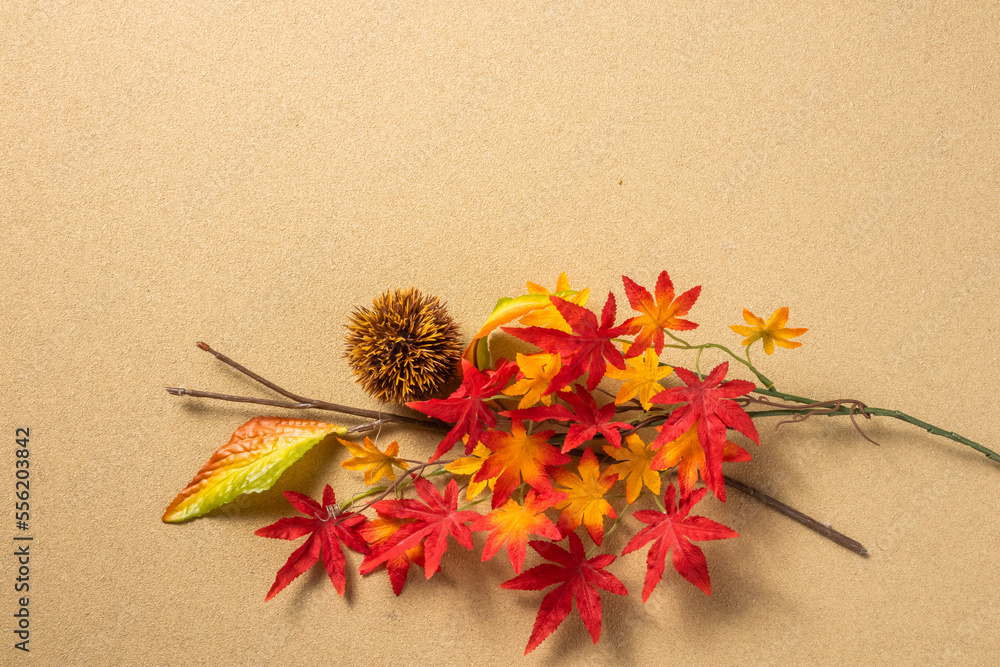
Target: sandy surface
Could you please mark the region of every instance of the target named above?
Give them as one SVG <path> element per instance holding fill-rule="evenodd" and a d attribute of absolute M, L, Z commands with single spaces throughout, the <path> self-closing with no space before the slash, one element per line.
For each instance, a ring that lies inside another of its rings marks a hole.
<path fill-rule="evenodd" d="M 6 437 L 0 536 L 14 537 L 14 429 L 31 428 L 30 657 L 14 648 L 16 557 L 0 557 L 0 663 L 52 665 L 517 664 L 987 664 L 1000 652 L 997 551 L 1000 541 L 1000 466 L 967 448 L 890 419 L 864 425 L 879 448 L 860 438 L 845 421 L 815 421 L 778 430 L 762 421 L 763 445 L 730 472 L 865 543 L 871 556 L 857 556 L 734 493 L 726 504 L 707 499 L 698 510 L 740 531 L 741 538 L 706 544 L 714 592 L 709 598 L 671 572 L 645 605 L 639 598 L 645 562 L 641 552 L 621 558 L 611 567 L 634 595 L 605 597 L 603 640 L 593 647 L 576 613 L 529 658 L 521 658 L 541 595 L 499 590 L 511 569 L 502 555 L 480 566 L 478 552 L 449 551 L 444 573 L 428 582 L 414 577 L 397 600 L 384 576 L 350 577 L 344 599 L 314 570 L 266 605 L 263 598 L 290 545 L 253 536 L 253 530 L 289 513 L 283 489 L 317 494 L 327 481 L 345 495 L 361 486 L 336 445 L 320 444 L 270 489 L 180 527 L 159 522 L 164 507 L 241 423 L 268 410 L 170 397 L 165 386 L 268 395 L 193 346 L 201 339 L 301 394 L 378 408 L 352 380 L 342 357 L 343 326 L 351 310 L 388 287 L 415 286 L 442 297 L 469 337 L 501 296 L 523 294 L 526 279 L 552 286 L 561 270 L 601 302 L 609 289 L 624 303 L 621 273 L 648 285 L 666 268 L 680 289 L 702 284 L 692 340 L 739 343 L 729 329 L 745 306 L 761 315 L 789 305 L 794 326 L 810 327 L 799 350 L 780 350 L 760 365 L 784 391 L 820 399 L 850 397 L 907 412 L 996 448 L 998 255 L 998 15 L 982 2 L 798 3 L 634 3 L 532 2 L 496 9 L 439 2 L 14 2 L 0 7 L 0 263 L 0 439 Z M 429 434 L 394 430 L 405 453 L 427 457 L 437 442 Z M 620 552 L 635 521 L 608 543 Z M 690 356 L 664 355 L 672 363 L 692 365 Z"/>

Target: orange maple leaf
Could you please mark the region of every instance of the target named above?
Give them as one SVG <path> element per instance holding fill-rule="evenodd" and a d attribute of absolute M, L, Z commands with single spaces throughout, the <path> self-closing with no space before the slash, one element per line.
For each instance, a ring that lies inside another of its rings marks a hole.
<path fill-rule="evenodd" d="M 483 435 L 483 441 L 493 452 L 473 478 L 473 482 L 482 482 L 496 477 L 492 502 L 493 509 L 503 504 L 520 484 L 522 480 L 533 488 L 543 492 L 551 490 L 551 483 L 547 473 L 549 467 L 564 464 L 570 461 L 570 457 L 546 442 L 555 432 L 549 430 L 528 435 L 521 421 L 513 420 L 509 433 L 492 430 Z"/>
<path fill-rule="evenodd" d="M 706 473 L 706 457 L 698 437 L 697 422 L 677 439 L 664 445 L 656 454 L 652 464 L 657 469 L 662 470 L 678 465 L 677 474 L 681 496 L 686 497 L 692 491 L 700 473 L 704 480 Z M 746 450 L 727 439 L 723 452 L 723 462 L 738 461 L 751 461 L 751 455 Z"/>
<path fill-rule="evenodd" d="M 363 470 L 365 485 L 372 486 L 384 477 L 395 480 L 394 466 L 404 470 L 410 467 L 407 463 L 396 457 L 400 448 L 396 441 L 392 441 L 383 452 L 366 436 L 362 445 L 339 438 L 338 439 L 352 454 L 353 458 L 341 463 L 342 468 L 357 471 Z"/>
<path fill-rule="evenodd" d="M 789 312 L 788 307 L 783 307 L 776 310 L 766 322 L 745 308 L 742 315 L 749 326 L 737 325 L 729 326 L 735 333 L 747 337 L 742 342 L 742 346 L 748 346 L 761 339 L 766 355 L 771 355 L 774 350 L 774 345 L 788 349 L 792 349 L 802 346 L 800 342 L 788 340 L 806 333 L 808 328 L 786 328 Z"/>
<path fill-rule="evenodd" d="M 378 518 L 366 520 L 357 531 L 374 551 L 389 541 L 402 526 L 414 521 L 410 519 L 400 519 L 391 517 L 379 512 Z M 385 561 L 394 593 L 399 596 L 405 584 L 411 562 L 422 568 L 424 564 L 423 559 L 424 545 L 422 543 L 391 559 Z M 370 574 L 377 566 L 370 568 L 367 566 L 373 561 L 373 554 L 367 554 L 364 559 L 360 568 L 361 574 Z"/>
<path fill-rule="evenodd" d="M 509 559 L 516 574 L 521 572 L 526 553 L 528 534 L 538 535 L 555 540 L 561 540 L 562 536 L 558 528 L 545 516 L 544 511 L 563 498 L 563 494 L 548 493 L 540 495 L 532 489 L 526 496 L 523 506 L 510 498 L 504 505 L 477 519 L 471 525 L 472 531 L 489 531 L 483 551 L 482 561 L 490 560 L 506 542 Z"/>
<path fill-rule="evenodd" d="M 656 301 L 649 292 L 626 276 L 622 277 L 628 299 L 633 309 L 642 314 L 629 320 L 624 324 L 642 328 L 625 357 L 635 357 L 642 353 L 653 343 L 657 356 L 662 352 L 664 341 L 663 329 L 668 329 L 681 331 L 695 329 L 698 324 L 681 318 L 689 312 L 699 296 L 701 287 L 697 286 L 675 298 L 674 288 L 666 270 L 659 275 L 655 289 Z"/>
<path fill-rule="evenodd" d="M 555 506 L 561 511 L 558 525 L 563 534 L 568 534 L 573 531 L 582 523 L 586 526 L 588 532 L 595 543 L 600 545 L 603 538 L 603 524 L 604 516 L 617 517 L 616 512 L 604 496 L 614 485 L 619 476 L 608 469 L 602 474 L 596 457 L 591 449 L 587 447 L 578 466 L 579 476 L 564 468 L 557 468 L 552 475 L 553 480 L 562 486 L 554 490 L 566 493 L 567 498 Z"/>

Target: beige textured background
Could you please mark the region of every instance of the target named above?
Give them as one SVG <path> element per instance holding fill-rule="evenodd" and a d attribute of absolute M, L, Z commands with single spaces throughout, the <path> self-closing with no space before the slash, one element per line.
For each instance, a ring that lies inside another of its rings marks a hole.
<path fill-rule="evenodd" d="M 788 304 L 794 325 L 811 327 L 798 351 L 779 350 L 762 368 L 785 390 L 818 398 L 856 397 L 873 405 L 901 409 L 996 447 L 1000 421 L 996 410 L 998 259 L 998 13 L 989 3 L 924 0 L 818 3 L 711 0 L 701 3 L 511 3 L 259 1 L 237 2 L 10 1 L 0 7 L 0 300 L 0 438 L 5 438 L 2 536 L 13 534 L 13 429 L 29 425 L 33 438 L 32 654 L 11 648 L 13 558 L 0 557 L 0 663 L 73 664 L 423 664 L 990 663 L 997 655 L 1000 470 L 980 454 L 895 421 L 868 425 L 880 448 L 858 438 L 844 422 L 819 421 L 774 433 L 763 423 L 764 445 L 733 473 L 864 542 L 872 556 L 860 558 L 733 494 L 729 504 L 708 500 L 699 510 L 735 528 L 743 537 L 706 546 L 715 593 L 710 599 L 671 573 L 645 606 L 639 600 L 645 556 L 629 555 L 611 567 L 636 595 L 606 600 L 603 641 L 592 647 L 575 613 L 534 655 L 521 659 L 540 595 L 499 590 L 510 569 L 502 556 L 480 567 L 477 553 L 451 549 L 443 576 L 411 582 L 398 600 L 383 577 L 350 577 L 343 601 L 315 570 L 266 605 L 262 598 L 290 549 L 251 532 L 288 512 L 282 489 L 317 493 L 327 480 L 347 494 L 358 485 L 333 444 L 317 447 L 271 490 L 179 527 L 160 523 L 162 509 L 231 432 L 258 410 L 169 397 L 164 385 L 246 393 L 258 390 L 192 346 L 199 338 L 301 393 L 373 408 L 342 363 L 342 326 L 349 311 L 387 287 L 415 285 L 444 298 L 469 335 L 501 296 L 520 294 L 527 279 L 551 286 L 562 269 L 576 285 L 623 296 L 620 273 L 649 285 L 666 268 L 680 288 L 703 284 L 694 339 L 739 342 L 728 329 L 745 305 L 761 315 Z M 397 431 L 405 452 L 427 455 L 434 440 Z"/>

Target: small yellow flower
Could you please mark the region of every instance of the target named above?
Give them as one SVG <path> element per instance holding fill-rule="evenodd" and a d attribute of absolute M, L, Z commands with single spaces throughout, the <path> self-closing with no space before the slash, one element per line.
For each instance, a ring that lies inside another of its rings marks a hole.
<path fill-rule="evenodd" d="M 742 342 L 742 346 L 748 346 L 758 340 L 762 340 L 763 347 L 766 354 L 772 355 L 775 343 L 780 347 L 791 349 L 801 346 L 800 342 L 788 340 L 801 335 L 809 330 L 805 328 L 786 328 L 789 310 L 786 306 L 776 310 L 766 322 L 761 318 L 756 316 L 747 309 L 743 309 L 743 316 L 749 326 L 737 325 L 729 326 L 735 333 L 747 337 Z"/>

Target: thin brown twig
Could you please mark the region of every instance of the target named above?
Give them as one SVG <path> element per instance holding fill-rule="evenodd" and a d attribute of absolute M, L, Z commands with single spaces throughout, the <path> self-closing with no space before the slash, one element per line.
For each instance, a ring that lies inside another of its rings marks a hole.
<path fill-rule="evenodd" d="M 421 427 L 439 431 L 447 431 L 450 427 L 441 422 L 414 418 L 396 414 L 351 407 L 326 401 L 304 397 L 294 393 L 261 376 L 225 355 L 211 348 L 207 343 L 197 342 L 197 347 L 211 354 L 224 363 L 268 388 L 290 399 L 291 402 L 201 391 L 175 387 L 167 387 L 165 391 L 176 396 L 186 396 L 264 405 L 289 409 L 313 409 L 329 411 L 376 420 L 371 424 L 362 425 L 351 430 L 351 432 L 361 432 L 374 429 L 383 424 L 390 423 L 399 423 Z"/>
<path fill-rule="evenodd" d="M 199 349 L 208 352 L 224 363 L 245 375 L 274 391 L 300 403 L 306 403 L 310 402 L 308 399 L 293 393 L 266 379 L 225 355 L 213 349 L 205 342 L 200 341 L 195 344 Z"/>
<path fill-rule="evenodd" d="M 660 414 L 655 414 L 639 422 L 632 427 L 635 431 L 654 424 L 659 421 L 664 421 L 669 418 L 669 413 L 664 413 Z"/>
<path fill-rule="evenodd" d="M 288 409 L 311 409 L 336 412 L 353 416 L 372 419 L 376 421 L 354 427 L 349 432 L 362 432 L 372 430 L 383 424 L 392 423 L 401 423 L 441 431 L 449 430 L 448 426 L 440 422 L 417 419 L 400 415 L 335 404 L 320 400 L 311 399 L 301 402 L 293 402 L 225 394 L 177 387 L 165 387 L 168 393 L 175 396 L 184 396 L 263 405 Z"/>
<path fill-rule="evenodd" d="M 820 522 L 760 491 L 724 474 L 723 479 L 727 485 L 757 500 L 829 539 L 837 544 L 863 556 L 869 555 L 866 548 L 858 542 L 835 530 L 831 527 Z"/>

